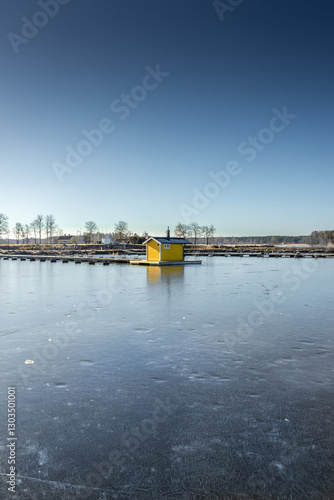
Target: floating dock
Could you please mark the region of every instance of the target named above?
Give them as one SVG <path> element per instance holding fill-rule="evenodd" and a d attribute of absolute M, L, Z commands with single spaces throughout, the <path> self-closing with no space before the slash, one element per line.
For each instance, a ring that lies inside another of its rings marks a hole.
<path fill-rule="evenodd" d="M 105 265 L 114 264 L 129 264 L 130 259 L 126 258 L 117 258 L 94 256 L 79 256 L 57 255 L 21 255 L 5 254 L 0 256 L 0 258 L 4 260 L 19 260 L 23 261 L 25 260 L 32 261 L 49 262 L 54 263 L 59 262 L 66 263 L 73 262 L 76 264 L 87 263 L 90 265 L 101 264 Z"/>
<path fill-rule="evenodd" d="M 130 265 L 135 265 L 156 266 L 180 266 L 189 265 L 200 264 L 203 262 L 200 260 L 194 260 L 172 261 L 149 261 L 140 259 L 136 259 L 134 260 L 130 260 Z"/>
<path fill-rule="evenodd" d="M 90 265 L 100 264 L 104 265 L 117 264 L 144 265 L 149 266 L 180 266 L 202 264 L 200 257 L 222 257 L 255 258 L 292 258 L 296 259 L 301 258 L 334 258 L 334 252 L 299 252 L 270 252 L 248 251 L 204 252 L 189 252 L 185 255 L 195 257 L 196 260 L 187 259 L 182 261 L 148 261 L 144 259 L 131 257 L 109 256 L 91 255 L 41 254 L 19 253 L 21 254 L 0 253 L 0 259 L 5 260 L 35 261 L 56 263 L 57 262 L 67 263 L 72 262 L 76 264 L 87 263 Z"/>

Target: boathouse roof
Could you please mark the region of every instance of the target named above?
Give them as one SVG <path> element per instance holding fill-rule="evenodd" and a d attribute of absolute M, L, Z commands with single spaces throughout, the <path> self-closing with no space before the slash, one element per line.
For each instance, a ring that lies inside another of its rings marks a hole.
<path fill-rule="evenodd" d="M 143 246 L 151 240 L 154 240 L 159 243 L 162 244 L 190 244 L 192 243 L 188 240 L 184 238 L 178 237 L 170 237 L 169 239 L 166 237 L 149 237 L 144 243 L 143 241 Z"/>

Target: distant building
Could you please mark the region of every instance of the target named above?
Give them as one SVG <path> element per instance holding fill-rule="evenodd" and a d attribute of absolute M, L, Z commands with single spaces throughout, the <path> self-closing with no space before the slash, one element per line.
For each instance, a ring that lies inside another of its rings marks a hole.
<path fill-rule="evenodd" d="M 70 245 L 77 244 L 77 237 L 69 235 L 63 235 L 65 236 L 58 237 L 55 241 L 55 243 L 60 244 L 68 244 Z"/>
<path fill-rule="evenodd" d="M 111 243 L 110 238 L 108 234 L 105 236 L 104 243 L 106 245 L 112 244 Z"/>

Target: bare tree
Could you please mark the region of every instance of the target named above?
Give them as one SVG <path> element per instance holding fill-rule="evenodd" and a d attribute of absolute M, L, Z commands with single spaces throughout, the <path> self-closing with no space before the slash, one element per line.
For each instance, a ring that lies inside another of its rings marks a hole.
<path fill-rule="evenodd" d="M 84 242 L 87 243 L 91 243 L 92 241 L 92 234 L 98 231 L 98 227 L 96 223 L 93 221 L 88 221 L 85 223 Z"/>
<path fill-rule="evenodd" d="M 25 230 L 25 225 L 21 225 L 21 233 L 20 235 L 22 240 L 22 244 L 26 243 L 25 242 L 26 235 Z"/>
<path fill-rule="evenodd" d="M 89 233 L 83 233 L 83 243 L 86 244 L 90 243 L 90 238 Z"/>
<path fill-rule="evenodd" d="M 202 229 L 202 233 L 206 238 L 206 244 L 208 245 L 209 238 L 214 236 L 216 229 L 213 225 L 209 225 L 211 226 L 203 226 Z"/>
<path fill-rule="evenodd" d="M 18 244 L 19 244 L 22 233 L 23 232 L 24 232 L 22 224 L 17 222 L 14 227 L 13 231 L 15 235 L 17 245 Z"/>
<path fill-rule="evenodd" d="M 178 223 L 175 228 L 174 232 L 177 237 L 180 237 L 187 238 L 188 235 L 190 230 L 188 225 L 180 223 Z"/>
<path fill-rule="evenodd" d="M 8 228 L 8 218 L 5 214 L 1 213 L 0 214 L 0 239 L 2 235 L 3 234 L 7 234 Z"/>
<path fill-rule="evenodd" d="M 210 231 L 209 237 L 212 238 L 213 238 L 216 231 L 216 228 L 211 224 L 209 227 L 209 233 Z"/>
<path fill-rule="evenodd" d="M 42 232 L 44 229 L 44 216 L 39 214 L 40 215 L 37 215 L 32 224 L 36 225 L 36 232 L 38 233 L 39 237 L 39 243 L 41 243 L 42 236 Z"/>
<path fill-rule="evenodd" d="M 129 232 L 128 225 L 125 221 L 118 221 L 117 225 L 116 223 L 115 226 L 115 232 L 116 236 L 118 239 L 122 239 L 127 237 Z"/>
<path fill-rule="evenodd" d="M 52 239 L 57 227 L 54 216 L 51 213 L 50 215 L 46 215 L 45 220 L 45 229 L 47 241 L 48 242 L 52 243 Z"/>
<path fill-rule="evenodd" d="M 25 224 L 24 227 L 24 237 L 26 238 L 26 242 L 28 245 L 30 236 L 31 229 L 29 224 Z"/>
<path fill-rule="evenodd" d="M 37 239 L 38 229 L 36 221 L 36 218 L 30 225 L 30 227 L 32 231 L 34 236 L 34 241 L 36 245 L 37 243 Z"/>
<path fill-rule="evenodd" d="M 189 226 L 189 228 L 191 232 L 194 236 L 194 243 L 195 245 L 197 241 L 197 237 L 201 235 L 202 229 L 197 222 L 192 222 Z"/>

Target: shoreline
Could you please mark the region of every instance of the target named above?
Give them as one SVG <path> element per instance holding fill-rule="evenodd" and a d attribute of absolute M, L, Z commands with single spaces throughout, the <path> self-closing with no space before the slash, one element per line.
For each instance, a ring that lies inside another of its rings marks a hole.
<path fill-rule="evenodd" d="M 101 262 L 117 263 L 129 263 L 131 260 L 145 258 L 146 254 L 146 249 L 141 245 L 135 245 L 129 244 L 127 245 L 102 246 L 100 245 L 82 245 L 65 247 L 60 245 L 35 245 L 37 246 L 26 245 L 0 246 L 0 259 L 53 261 L 77 261 L 95 263 Z M 203 256 L 214 257 L 244 257 L 299 258 L 330 258 L 334 257 L 334 248 L 317 246 L 265 245 L 247 245 L 186 245 L 184 254 L 186 258 L 192 256 L 199 257 Z"/>
<path fill-rule="evenodd" d="M 138 244 L 120 244 L 112 245 L 90 244 L 71 245 L 47 244 L 36 245 L 26 244 L 9 244 L 11 245 L 0 244 L 0 255 L 22 254 L 23 255 L 75 255 L 128 254 L 146 254 L 145 246 Z M 208 254 L 243 253 L 301 253 L 306 254 L 311 253 L 334 254 L 334 246 L 330 245 L 325 246 L 317 245 L 312 246 L 307 244 L 292 244 L 280 245 L 252 244 L 246 243 L 244 244 L 227 244 L 215 245 L 193 244 L 184 246 L 185 254 Z"/>

